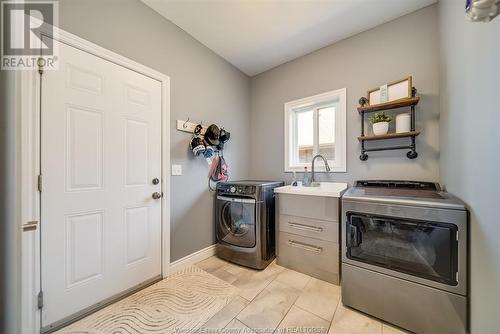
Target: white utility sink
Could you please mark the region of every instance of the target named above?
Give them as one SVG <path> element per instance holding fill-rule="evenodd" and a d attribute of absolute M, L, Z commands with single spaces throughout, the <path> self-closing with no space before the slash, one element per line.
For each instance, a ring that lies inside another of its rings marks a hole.
<path fill-rule="evenodd" d="M 308 187 L 302 186 L 299 182 L 299 186 L 291 186 L 291 185 L 280 187 L 274 188 L 274 193 L 286 194 L 307 195 L 312 196 L 335 197 L 339 198 L 348 187 L 347 183 L 325 182 L 320 182 L 320 186 Z"/>

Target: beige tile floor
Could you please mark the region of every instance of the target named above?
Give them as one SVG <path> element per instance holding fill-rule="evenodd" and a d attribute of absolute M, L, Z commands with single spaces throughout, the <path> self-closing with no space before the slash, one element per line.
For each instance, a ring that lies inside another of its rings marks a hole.
<path fill-rule="evenodd" d="M 273 262 L 263 271 L 254 270 L 230 263 L 215 257 L 211 257 L 196 264 L 200 268 L 240 289 L 239 295 L 202 326 L 200 333 L 224 333 L 237 334 L 241 333 L 314 334 L 397 334 L 409 333 L 342 305 L 340 287 L 280 266 Z"/>

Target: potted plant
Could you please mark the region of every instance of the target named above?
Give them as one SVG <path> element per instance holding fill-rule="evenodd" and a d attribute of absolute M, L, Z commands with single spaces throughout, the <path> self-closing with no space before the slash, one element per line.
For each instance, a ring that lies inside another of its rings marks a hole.
<path fill-rule="evenodd" d="M 370 120 L 373 125 L 373 133 L 376 135 L 382 135 L 387 134 L 389 127 L 389 122 L 394 118 L 391 116 L 389 116 L 384 113 L 386 112 L 380 112 L 378 113 L 374 113 L 376 114 L 371 117 L 370 116 Z"/>

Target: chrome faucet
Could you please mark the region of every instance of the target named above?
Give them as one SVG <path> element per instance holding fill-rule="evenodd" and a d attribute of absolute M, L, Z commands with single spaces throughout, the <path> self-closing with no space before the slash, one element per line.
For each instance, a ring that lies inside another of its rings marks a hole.
<path fill-rule="evenodd" d="M 317 158 L 321 158 L 324 162 L 326 171 L 329 172 L 331 170 L 327 160 L 323 155 L 318 154 L 314 156 L 312 160 L 312 166 L 311 185 L 313 187 L 318 187 L 320 186 L 320 182 L 315 182 L 314 178 L 315 168 L 315 161 Z"/>

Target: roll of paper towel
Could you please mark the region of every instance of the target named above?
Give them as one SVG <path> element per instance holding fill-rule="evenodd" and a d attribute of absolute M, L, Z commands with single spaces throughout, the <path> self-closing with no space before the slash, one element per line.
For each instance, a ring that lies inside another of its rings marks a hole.
<path fill-rule="evenodd" d="M 399 133 L 410 132 L 410 114 L 408 113 L 401 113 L 403 114 L 398 114 L 396 117 L 396 133 Z"/>

